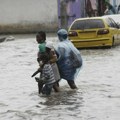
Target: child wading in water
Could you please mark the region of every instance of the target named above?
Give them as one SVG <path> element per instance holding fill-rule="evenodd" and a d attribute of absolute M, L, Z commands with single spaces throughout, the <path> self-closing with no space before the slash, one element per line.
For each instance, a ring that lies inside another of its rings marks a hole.
<path fill-rule="evenodd" d="M 55 80 L 53 71 L 51 65 L 49 61 L 50 59 L 48 54 L 47 53 L 43 53 L 45 54 L 42 54 L 40 60 L 41 58 L 42 64 L 42 65 L 40 69 L 41 75 L 40 76 L 40 80 L 39 78 L 35 78 L 38 83 L 40 84 L 44 84 L 42 90 L 41 89 L 42 94 L 50 95 L 54 84 L 55 84 Z"/>
<path fill-rule="evenodd" d="M 43 31 L 39 31 L 41 32 L 38 32 L 36 36 L 36 40 L 39 45 L 38 47 L 39 47 L 38 55 L 37 56 L 37 60 L 39 64 L 40 68 L 41 66 L 41 61 L 40 63 L 41 59 L 41 55 L 47 53 L 49 55 L 50 59 L 50 63 L 52 67 L 56 82 L 53 86 L 53 88 L 55 92 L 59 92 L 60 91 L 58 83 L 59 79 L 60 81 L 60 76 L 56 62 L 57 61 L 57 57 L 55 53 L 54 51 L 53 53 L 53 46 L 51 42 L 46 42 L 46 33 Z M 38 91 L 40 95 L 43 86 L 44 85 L 38 82 Z"/>

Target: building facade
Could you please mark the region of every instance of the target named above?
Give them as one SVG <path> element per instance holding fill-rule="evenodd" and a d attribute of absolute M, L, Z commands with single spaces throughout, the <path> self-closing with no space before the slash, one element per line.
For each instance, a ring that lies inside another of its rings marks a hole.
<path fill-rule="evenodd" d="M 117 13 L 120 12 L 120 0 L 18 0 L 0 0 L 0 33 L 30 33 L 36 32 L 42 30 L 53 32 L 57 31 L 59 28 L 63 28 L 68 29 L 68 28 L 73 21 L 77 18 L 88 17 L 96 16 L 100 16 L 104 15 L 107 10 L 106 6 L 110 6 L 110 8 L 112 4 L 113 12 Z M 118 10 L 119 7 L 119 12 Z"/>
<path fill-rule="evenodd" d="M 84 0 L 58 0 L 58 16 L 59 28 L 63 28 L 68 29 L 68 28 L 73 21 L 77 18 L 85 17 L 85 4 Z"/>
<path fill-rule="evenodd" d="M 41 30 L 52 31 L 56 31 L 54 30 L 58 29 L 58 25 L 57 0 L 0 0 L 0 33 L 18 33 L 35 32 Z"/>
<path fill-rule="evenodd" d="M 105 1 L 106 0 L 57 0 L 58 2 L 58 14 L 59 28 L 62 28 L 60 27 L 67 29 L 68 29 L 70 25 L 76 18 L 91 17 L 96 16 L 100 16 L 104 15 L 104 12 L 106 8 Z"/>

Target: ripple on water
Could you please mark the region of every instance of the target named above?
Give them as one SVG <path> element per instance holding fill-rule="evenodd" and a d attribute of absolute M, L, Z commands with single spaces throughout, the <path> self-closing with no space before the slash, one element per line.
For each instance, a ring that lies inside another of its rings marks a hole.
<path fill-rule="evenodd" d="M 120 64 L 120 46 L 115 47 L 110 49 L 94 49 L 80 50 L 83 58 L 83 69 L 81 69 L 80 76 L 76 81 L 77 85 L 79 89 L 77 90 L 71 90 L 66 83 L 67 82 L 60 83 L 61 89 L 61 93 L 54 93 L 53 91 L 51 96 L 47 97 L 40 95 L 38 95 L 37 90 L 37 85 L 35 82 L 34 78 L 31 78 L 31 74 L 37 69 L 38 65 L 36 61 L 36 54 L 38 49 L 38 45 L 36 45 L 35 37 L 31 39 L 20 39 L 10 42 L 0 43 L 0 66 L 1 70 L 0 75 L 0 96 L 1 94 L 0 101 L 0 120 L 69 120 L 120 120 L 120 92 L 119 94 L 120 88 L 120 72 L 119 68 Z M 52 37 L 47 40 L 54 40 L 58 39 Z"/>

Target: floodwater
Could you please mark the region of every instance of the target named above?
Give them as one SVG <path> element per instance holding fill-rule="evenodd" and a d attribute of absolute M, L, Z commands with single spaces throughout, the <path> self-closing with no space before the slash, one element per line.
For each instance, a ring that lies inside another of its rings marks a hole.
<path fill-rule="evenodd" d="M 77 90 L 71 90 L 64 79 L 60 81 L 61 92 L 57 93 L 56 94 L 53 90 L 51 96 L 47 97 L 42 95 L 38 95 L 37 83 L 35 82 L 34 78 L 30 78 L 34 71 L 35 72 L 38 67 L 36 60 L 36 56 L 38 48 L 38 46 L 35 40 L 35 35 L 26 37 L 24 36 L 15 36 L 15 41 L 7 41 L 0 44 L 0 120 L 120 120 L 120 60 L 120 45 L 110 49 L 86 49 L 80 50 L 84 62 L 83 68 L 82 68 L 76 81 L 78 88 Z M 57 37 L 48 36 L 47 40 L 57 41 Z"/>

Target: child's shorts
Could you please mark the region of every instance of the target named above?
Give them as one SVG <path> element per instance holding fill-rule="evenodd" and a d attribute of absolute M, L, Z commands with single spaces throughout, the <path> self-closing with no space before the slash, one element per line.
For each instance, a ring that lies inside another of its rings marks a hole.
<path fill-rule="evenodd" d="M 42 89 L 42 94 L 50 95 L 53 87 L 54 83 L 50 83 L 52 84 L 45 84 L 45 85 Z"/>

